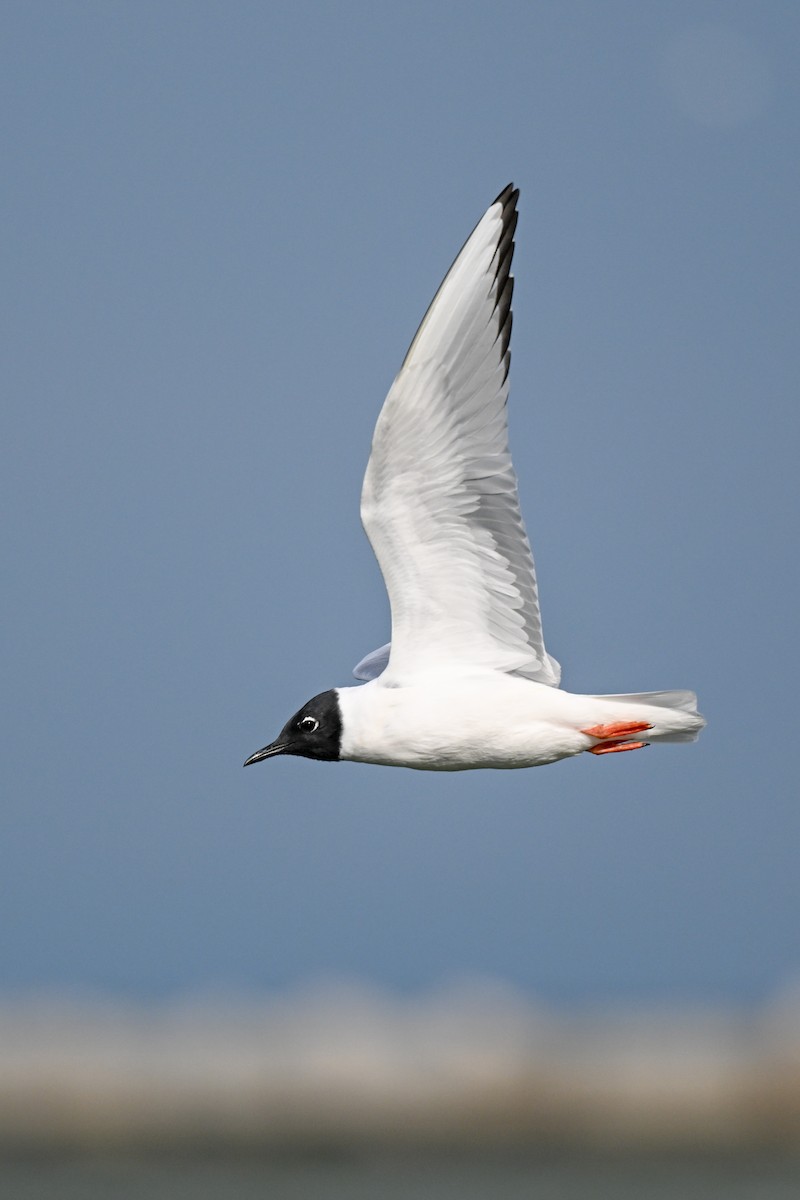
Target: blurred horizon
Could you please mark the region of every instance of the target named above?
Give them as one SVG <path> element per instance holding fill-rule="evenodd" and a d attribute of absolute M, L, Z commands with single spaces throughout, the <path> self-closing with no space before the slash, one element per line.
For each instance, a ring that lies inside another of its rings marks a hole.
<path fill-rule="evenodd" d="M 305 1161 L 319 1153 L 526 1155 L 585 1152 L 629 1157 L 642 1154 L 792 1157 L 800 1144 L 800 986 L 753 1013 L 712 1007 L 594 1009 L 567 1014 L 539 1005 L 496 980 L 462 981 L 423 996 L 399 998 L 373 986 L 329 982 L 270 996 L 200 995 L 157 1005 L 73 997 L 31 996 L 0 1000 L 0 1155 L 182 1155 L 296 1154 Z"/>

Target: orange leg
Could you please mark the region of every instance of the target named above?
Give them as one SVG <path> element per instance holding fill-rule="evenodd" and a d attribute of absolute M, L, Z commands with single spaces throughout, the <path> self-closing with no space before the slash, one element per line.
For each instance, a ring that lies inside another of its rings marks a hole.
<path fill-rule="evenodd" d="M 621 738 L 636 734 L 652 728 L 651 724 L 641 721 L 622 721 L 614 723 L 597 725 L 580 731 L 592 737 L 604 740 L 615 738 Z"/>
<path fill-rule="evenodd" d="M 640 741 L 624 742 L 609 741 L 597 745 L 589 749 L 589 752 L 595 755 L 600 755 L 628 751 L 646 747 L 648 743 Z"/>

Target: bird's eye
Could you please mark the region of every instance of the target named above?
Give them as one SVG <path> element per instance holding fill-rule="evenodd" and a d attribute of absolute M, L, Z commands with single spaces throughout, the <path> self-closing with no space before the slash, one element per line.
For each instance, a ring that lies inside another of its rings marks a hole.
<path fill-rule="evenodd" d="M 306 715 L 298 724 L 298 728 L 303 732 L 310 733 L 316 731 L 319 726 L 319 721 L 312 717 Z"/>

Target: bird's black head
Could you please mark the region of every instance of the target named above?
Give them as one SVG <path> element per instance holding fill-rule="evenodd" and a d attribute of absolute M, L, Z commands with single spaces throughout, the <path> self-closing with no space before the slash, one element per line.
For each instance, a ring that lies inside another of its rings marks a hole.
<path fill-rule="evenodd" d="M 279 754 L 296 755 L 326 761 L 339 760 L 342 725 L 341 714 L 336 691 L 330 690 L 313 697 L 287 722 L 275 741 L 250 756 L 245 762 L 245 766 Z"/>

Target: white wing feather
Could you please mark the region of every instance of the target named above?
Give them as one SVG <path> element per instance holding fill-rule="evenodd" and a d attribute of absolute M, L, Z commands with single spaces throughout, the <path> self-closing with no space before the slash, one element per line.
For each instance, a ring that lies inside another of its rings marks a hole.
<path fill-rule="evenodd" d="M 413 676 L 444 669 L 451 675 L 485 669 L 511 672 L 557 687 L 561 670 L 544 648 L 533 559 L 519 508 L 516 478 L 508 447 L 506 411 L 513 280 L 510 274 L 518 192 L 509 185 L 487 211 L 448 272 L 417 333 L 378 418 L 362 494 L 361 517 L 384 577 L 392 609 L 392 641 L 385 682 L 401 685 Z M 371 679 L 384 668 L 387 647 L 358 664 Z"/>

